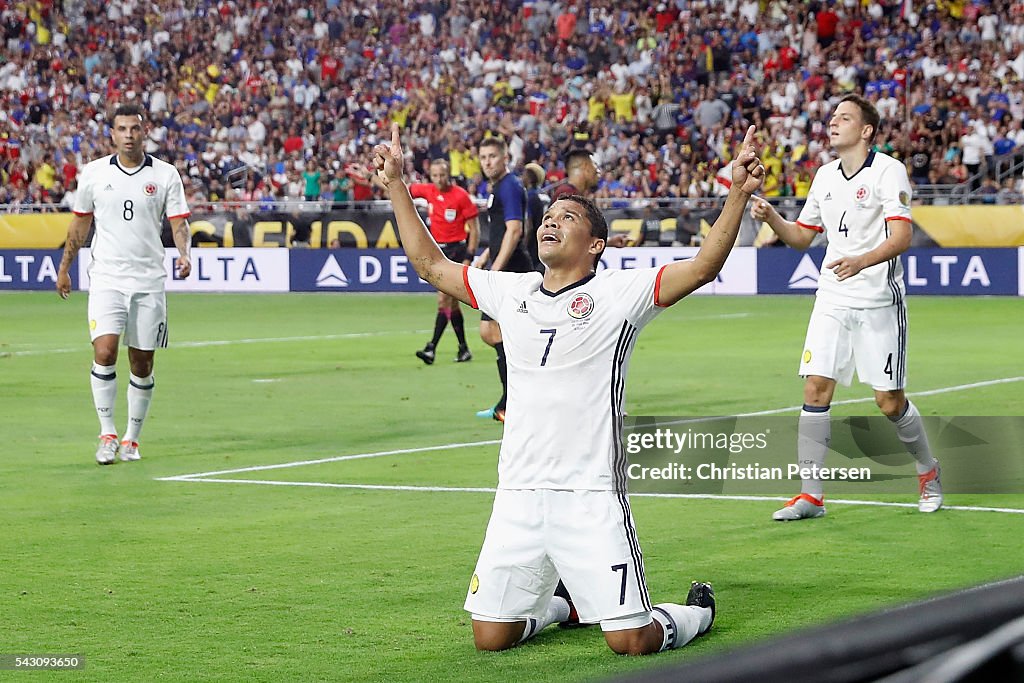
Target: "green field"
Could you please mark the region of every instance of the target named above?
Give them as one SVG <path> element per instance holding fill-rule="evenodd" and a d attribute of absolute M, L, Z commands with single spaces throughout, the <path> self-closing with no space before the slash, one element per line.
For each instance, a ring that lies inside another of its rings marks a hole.
<path fill-rule="evenodd" d="M 1024 565 L 1024 514 L 947 510 L 926 517 L 911 509 L 832 504 L 823 520 L 786 525 L 769 522 L 778 501 L 635 498 L 633 505 L 654 601 L 682 601 L 691 579 L 711 580 L 720 598 L 714 633 L 679 651 L 637 660 L 611 655 L 597 629 L 547 630 L 527 646 L 507 653 L 477 654 L 462 604 L 493 498 L 488 491 L 434 491 L 428 487 L 493 488 L 498 446 L 485 443 L 500 438 L 500 425 L 472 417 L 497 397 L 493 355 L 471 331 L 472 363 L 454 364 L 455 339 L 447 332 L 436 365 L 427 368 L 414 357 L 434 319 L 432 295 L 169 295 L 171 347 L 156 354 L 156 392 L 142 442 L 143 461 L 100 468 L 93 461 L 97 426 L 87 380 L 90 363 L 84 292 L 63 303 L 52 293 L 2 293 L 0 297 L 0 438 L 11 447 L 0 463 L 3 562 L 0 577 L 0 653 L 79 653 L 88 661 L 75 681 L 300 681 L 582 681 L 712 653 L 795 629 L 1018 573 Z M 665 313 L 642 333 L 632 360 L 626 407 L 631 415 L 726 415 L 785 408 L 801 403 L 801 382 L 794 374 L 811 300 L 805 297 L 693 297 Z M 909 391 L 943 391 L 915 399 L 924 415 L 1024 415 L 1024 300 L 920 297 L 910 303 Z M 1024 495 L 948 495 L 947 504 L 1024 508 Z M 159 478 L 328 459 L 320 463 L 212 475 L 216 482 Z M 118 426 L 124 428 L 127 355 L 119 365 Z M 869 401 L 835 406 L 836 415 L 873 414 Z M 837 391 L 837 400 L 869 398 L 870 390 L 859 386 Z M 883 499 L 912 503 L 915 489 Z M 405 451 L 347 461 L 339 456 Z"/>

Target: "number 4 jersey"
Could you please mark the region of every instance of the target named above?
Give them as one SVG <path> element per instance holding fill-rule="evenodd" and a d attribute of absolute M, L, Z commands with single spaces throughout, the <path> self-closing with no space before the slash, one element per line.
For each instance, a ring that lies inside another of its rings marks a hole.
<path fill-rule="evenodd" d="M 91 264 L 89 270 L 91 288 L 144 292 L 163 291 L 166 274 L 161 233 L 163 219 L 190 216 L 180 175 L 174 166 L 147 155 L 140 166 L 129 168 L 121 167 L 115 154 L 92 161 L 84 167 L 79 177 L 79 186 L 72 211 L 78 216 L 93 214 L 95 230 L 91 251 Z"/>
<path fill-rule="evenodd" d="M 491 316 L 500 324 L 508 366 L 508 402 L 499 462 L 499 489 L 550 489 L 625 490 L 627 461 L 621 443 L 625 383 L 629 361 L 639 331 L 662 310 L 656 303 L 662 269 L 604 270 L 554 293 L 544 289 L 540 273 L 508 273 L 466 268 L 464 274 L 472 305 Z"/>
<path fill-rule="evenodd" d="M 846 177 L 838 159 L 821 167 L 816 173 L 805 204 L 797 220 L 801 227 L 825 233 L 828 241 L 824 265 L 846 256 L 858 256 L 876 248 L 889 237 L 888 220 L 911 221 L 911 189 L 906 170 L 902 163 L 882 153 L 870 152 L 862 167 L 850 177 Z M 817 298 L 834 305 L 855 308 L 873 308 L 897 304 L 904 299 L 903 269 L 899 256 L 868 268 L 840 283 L 830 269 L 823 267 L 818 280 Z"/>

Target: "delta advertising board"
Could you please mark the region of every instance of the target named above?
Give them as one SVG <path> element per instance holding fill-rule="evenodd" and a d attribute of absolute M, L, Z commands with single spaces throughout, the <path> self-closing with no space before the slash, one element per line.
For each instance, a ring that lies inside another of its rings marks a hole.
<path fill-rule="evenodd" d="M 290 291 L 384 291 L 405 292 L 432 291 L 431 287 L 417 276 L 403 251 L 389 249 L 340 249 L 336 250 L 290 250 Z M 756 294 L 756 278 L 757 257 L 753 248 L 740 248 L 733 252 L 719 276 L 712 282 L 697 290 L 696 294 Z M 598 268 L 629 269 L 657 267 L 693 257 L 699 249 L 687 248 L 650 247 L 644 248 L 607 249 Z"/>
<path fill-rule="evenodd" d="M 996 248 L 958 249 L 914 248 L 901 255 L 904 271 L 904 279 L 908 294 L 953 295 L 1024 295 L 1024 250 Z M 815 291 L 824 259 L 825 249 L 813 249 L 803 252 L 782 248 L 764 248 L 757 252 L 757 292 L 763 294 L 797 294 Z"/>
<path fill-rule="evenodd" d="M 175 264 L 179 254 L 175 248 L 166 248 L 164 263 L 167 276 L 166 291 L 219 292 L 245 293 L 250 292 L 289 292 L 289 258 L 287 250 L 268 248 L 191 249 L 190 256 L 192 271 L 186 279 L 178 277 Z M 90 249 L 82 249 L 78 257 L 79 289 L 89 289 L 88 267 L 91 262 Z"/>
<path fill-rule="evenodd" d="M 62 250 L 12 249 L 8 250 L 0 250 L 0 290 L 55 290 L 57 273 L 63 254 Z M 76 285 L 72 277 L 72 287 Z"/>
<path fill-rule="evenodd" d="M 697 290 L 694 294 L 703 295 L 719 294 L 742 295 L 757 294 L 757 249 L 750 247 L 739 247 L 732 251 L 718 276 L 711 282 Z M 601 268 L 630 269 L 658 267 L 693 258 L 700 249 L 696 247 L 638 247 L 619 249 L 610 248 L 605 251 L 601 261 Z"/>
<path fill-rule="evenodd" d="M 193 271 L 184 281 L 172 275 L 177 251 L 168 247 L 165 258 L 168 291 L 275 292 L 300 291 L 431 291 L 430 286 L 418 278 L 403 252 L 395 249 L 292 249 L 268 248 L 192 249 Z M 1024 295 L 1024 248 L 1016 249 L 912 249 L 902 256 L 908 293 L 915 294 L 968 295 Z M 697 294 L 801 294 L 815 291 L 824 256 L 824 249 L 801 252 L 783 248 L 736 248 L 717 279 L 698 290 Z M 9 249 L 0 251 L 0 290 L 51 290 L 55 287 L 57 271 L 63 253 L 59 250 Z M 629 269 L 660 266 L 693 257 L 697 248 L 650 247 L 606 250 L 599 268 Z M 72 287 L 88 290 L 89 249 L 82 249 L 72 270 Z"/>

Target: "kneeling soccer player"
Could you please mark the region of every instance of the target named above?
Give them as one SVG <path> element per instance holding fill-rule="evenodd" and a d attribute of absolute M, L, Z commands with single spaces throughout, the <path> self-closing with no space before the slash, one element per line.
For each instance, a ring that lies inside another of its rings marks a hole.
<path fill-rule="evenodd" d="M 748 198 L 761 184 L 764 172 L 753 147 L 751 126 L 733 168 L 733 185 L 721 214 L 696 257 L 659 268 L 594 272 L 607 240 L 608 224 L 592 202 L 579 195 L 559 199 L 548 208 L 538 233 L 538 252 L 547 272 L 516 273 L 478 270 L 446 259 L 420 220 L 402 177 L 403 160 L 397 125 L 393 127 L 391 145 L 377 145 L 374 151 L 379 177 L 389 188 L 403 247 L 420 276 L 437 288 L 487 313 L 501 325 L 508 361 L 508 409 L 499 461 L 499 482 L 492 514 L 464 608 L 472 614 L 475 645 L 480 650 L 504 650 L 518 645 L 552 623 L 568 620 L 574 608 L 582 622 L 600 622 L 609 647 L 619 654 L 647 654 L 681 646 L 710 629 L 715 617 L 715 596 L 709 583 L 692 583 L 685 604 L 651 603 L 644 576 L 644 566 L 626 491 L 626 460 L 621 441 L 624 382 L 637 335 L 658 313 L 716 277 L 732 248 Z M 559 576 L 574 600 L 554 595 Z"/>

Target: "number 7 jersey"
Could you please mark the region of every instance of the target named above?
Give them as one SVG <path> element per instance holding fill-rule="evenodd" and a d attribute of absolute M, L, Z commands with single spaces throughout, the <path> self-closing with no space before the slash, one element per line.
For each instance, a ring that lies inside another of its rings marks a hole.
<path fill-rule="evenodd" d="M 79 187 L 72 210 L 77 216 L 93 215 L 95 230 L 91 251 L 91 262 L 89 270 L 91 288 L 141 292 L 163 292 L 166 275 L 164 249 L 161 239 L 163 218 L 182 218 L 190 215 L 180 174 L 173 165 L 146 155 L 142 164 L 133 168 L 125 168 L 118 163 L 117 155 L 111 155 L 92 161 L 84 167 L 79 177 Z"/>
<path fill-rule="evenodd" d="M 888 220 L 911 221 L 910 205 L 912 193 L 906 170 L 902 163 L 883 153 L 869 152 L 863 166 L 850 177 L 846 177 L 838 159 L 823 166 L 816 173 L 806 201 L 796 222 L 800 227 L 826 233 L 828 244 L 823 264 L 827 264 L 846 256 L 858 256 L 876 248 L 889 237 Z M 873 308 L 893 305 L 904 300 L 905 295 L 902 265 L 899 256 L 866 269 L 842 282 L 838 281 L 832 270 L 823 267 L 818 280 L 817 298 L 834 305 L 853 308 Z"/>
<path fill-rule="evenodd" d="M 508 401 L 499 461 L 499 489 L 547 489 L 626 490 L 627 461 L 620 441 L 626 380 L 630 358 L 639 331 L 662 310 L 656 303 L 662 269 L 604 270 L 554 293 L 544 289 L 540 273 L 508 273 L 466 268 L 464 274 L 472 305 L 494 318 L 501 328 L 508 369 Z"/>

